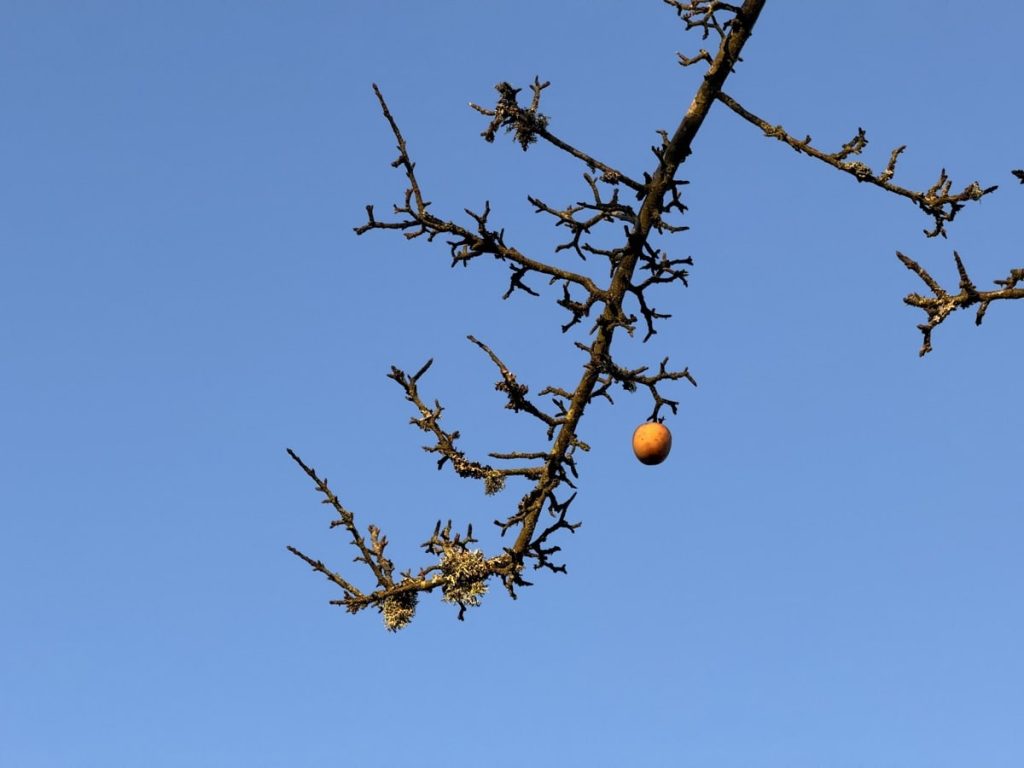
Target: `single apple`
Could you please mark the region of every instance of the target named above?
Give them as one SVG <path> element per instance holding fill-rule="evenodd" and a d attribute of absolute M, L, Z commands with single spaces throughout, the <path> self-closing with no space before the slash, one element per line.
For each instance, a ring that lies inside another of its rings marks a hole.
<path fill-rule="evenodd" d="M 637 427 L 633 435 L 632 442 L 634 452 L 639 461 L 646 465 L 656 465 L 664 461 L 670 453 L 672 440 L 670 431 L 663 424 L 656 422 L 647 422 Z"/>

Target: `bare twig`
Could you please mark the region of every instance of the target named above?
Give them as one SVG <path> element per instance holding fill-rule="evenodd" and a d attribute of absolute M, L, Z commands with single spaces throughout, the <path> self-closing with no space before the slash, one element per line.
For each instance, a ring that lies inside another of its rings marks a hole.
<path fill-rule="evenodd" d="M 927 323 L 917 325 L 923 336 L 923 342 L 918 355 L 923 356 L 932 350 L 931 338 L 933 329 L 942 323 L 952 312 L 978 304 L 975 325 L 981 325 L 988 308 L 992 301 L 1024 298 L 1024 287 L 1016 287 L 1024 281 L 1024 268 L 1012 269 L 1007 278 L 993 282 L 1002 288 L 990 291 L 979 291 L 969 276 L 959 254 L 954 250 L 954 258 L 959 278 L 959 291 L 954 294 L 947 292 L 919 263 L 898 251 L 897 256 L 903 264 L 923 281 L 934 295 L 928 298 L 913 292 L 904 298 L 905 303 L 925 311 L 928 317 Z"/>
<path fill-rule="evenodd" d="M 500 94 L 496 107 L 492 110 L 470 102 L 469 106 L 482 114 L 493 118 L 487 129 L 481 134 L 488 142 L 493 142 L 499 129 L 503 128 L 508 132 L 512 132 L 524 151 L 539 137 L 585 163 L 590 170 L 601 170 L 603 181 L 612 185 L 622 183 L 642 196 L 645 190 L 644 185 L 630 178 L 623 173 L 565 142 L 547 130 L 549 118 L 538 111 L 542 92 L 551 82 L 542 82 L 537 77 L 530 87 L 533 95 L 530 107 L 524 109 L 518 105 L 517 96 L 520 90 L 503 81 L 494 87 Z"/>
<path fill-rule="evenodd" d="M 997 189 L 997 184 L 983 189 L 977 181 L 968 185 L 959 193 L 951 194 L 951 181 L 943 168 L 935 184 L 923 191 L 914 191 L 891 182 L 899 157 L 906 148 L 904 144 L 892 150 L 886 168 L 877 174 L 867 165 L 859 161 L 847 160 L 852 155 L 859 155 L 868 143 L 865 131 L 861 127 L 855 136 L 838 151 L 831 153 L 826 153 L 812 146 L 812 139 L 809 135 L 800 140 L 788 133 L 779 125 L 772 125 L 746 109 L 725 93 L 718 93 L 717 98 L 737 114 L 763 131 L 766 136 L 778 139 L 798 152 L 815 158 L 841 171 L 851 175 L 859 181 L 871 184 L 912 201 L 934 221 L 934 229 L 924 231 L 927 237 L 946 236 L 945 225 L 952 221 L 967 202 L 980 200 Z"/>

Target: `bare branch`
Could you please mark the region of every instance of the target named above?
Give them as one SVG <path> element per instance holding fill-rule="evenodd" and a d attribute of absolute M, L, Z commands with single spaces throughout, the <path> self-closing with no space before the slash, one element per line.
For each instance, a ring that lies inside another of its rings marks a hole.
<path fill-rule="evenodd" d="M 538 111 L 542 91 L 550 86 L 550 82 L 541 83 L 538 77 L 531 85 L 533 95 L 530 107 L 524 109 L 518 105 L 518 94 L 522 91 L 505 82 L 498 83 L 495 87 L 500 96 L 493 111 L 471 102 L 469 106 L 482 114 L 493 118 L 487 129 L 481 134 L 488 142 L 494 142 L 498 130 L 502 128 L 515 134 L 515 139 L 525 152 L 539 137 L 585 163 L 591 171 L 598 170 L 602 171 L 602 181 L 613 185 L 621 183 L 631 188 L 641 196 L 645 190 L 644 185 L 630 178 L 621 172 L 563 141 L 547 130 L 549 118 Z"/>
<path fill-rule="evenodd" d="M 419 395 L 416 377 L 410 377 L 395 366 L 387 376 L 399 384 L 405 392 L 406 399 L 416 407 L 420 414 L 419 418 L 410 418 L 410 423 L 435 437 L 435 444 L 424 446 L 426 452 L 440 454 L 436 468 L 441 469 L 449 462 L 459 477 L 483 479 L 485 491 L 489 496 L 502 490 L 508 477 L 519 476 L 535 479 L 541 475 L 542 467 L 495 468 L 485 464 L 467 459 L 463 452 L 454 445 L 460 436 L 458 431 L 447 431 L 440 426 L 440 420 L 444 409 L 436 399 L 432 408 L 426 405 Z M 419 375 L 428 367 L 424 366 Z"/>
<path fill-rule="evenodd" d="M 932 350 L 931 336 L 933 329 L 939 325 L 954 311 L 978 304 L 975 324 L 980 326 L 992 301 L 1024 298 L 1024 287 L 1016 287 L 1024 281 L 1024 269 L 1012 269 L 1006 279 L 993 281 L 1001 289 L 989 291 L 979 291 L 969 277 L 959 254 L 954 250 L 954 257 L 959 277 L 959 293 L 952 294 L 944 290 L 939 284 L 919 263 L 899 252 L 897 256 L 903 264 L 921 279 L 933 293 L 934 297 L 925 297 L 913 292 L 904 298 L 905 303 L 925 311 L 929 321 L 918 326 L 923 335 L 923 343 L 918 355 L 923 356 Z"/>
<path fill-rule="evenodd" d="M 892 149 L 886 168 L 877 174 L 863 162 L 846 160 L 851 155 L 859 155 L 868 143 L 865 131 L 859 127 L 857 134 L 838 151 L 833 153 L 825 153 L 811 145 L 811 135 L 799 140 L 788 133 L 779 125 L 772 125 L 747 110 L 725 93 L 718 93 L 717 98 L 737 114 L 763 131 L 765 135 L 782 141 L 798 152 L 815 158 L 843 172 L 850 174 L 860 182 L 872 184 L 892 193 L 909 199 L 934 220 L 934 229 L 924 231 L 927 237 L 946 236 L 945 225 L 952 222 L 967 202 L 980 200 L 997 189 L 997 184 L 983 189 L 977 181 L 968 185 L 959 193 L 951 194 L 951 181 L 943 168 L 937 181 L 925 191 L 914 191 L 892 183 L 898 159 L 906 145 Z"/>
<path fill-rule="evenodd" d="M 469 526 L 464 537 L 438 522 L 423 549 L 437 561 L 415 572 L 405 571 L 397 581 L 385 552 L 387 540 L 375 526 L 369 526 L 369 542 L 360 533 L 352 516 L 318 475 L 289 451 L 334 509 L 360 554 L 356 559 L 370 566 L 379 587 L 366 594 L 319 562 L 292 548 L 293 553 L 344 590 L 343 599 L 330 601 L 355 612 L 373 604 L 382 613 L 388 630 L 402 629 L 413 618 L 418 594 L 440 588 L 444 599 L 459 606 L 459 619 L 485 595 L 489 578 L 499 578 L 513 598 L 517 587 L 530 585 L 522 576 L 525 563 L 563 573 L 566 566 L 551 559 L 561 548 L 548 540 L 560 531 L 574 532 L 581 523 L 567 520 L 567 511 L 576 494 L 561 499 L 563 484 L 571 489 L 578 476 L 575 453 L 590 448 L 576 433 L 587 405 L 596 397 L 607 397 L 613 383 L 630 392 L 644 386 L 654 399 L 653 420 L 666 405 L 675 413 L 678 403 L 663 396 L 659 386 L 682 378 L 697 384 L 688 370 L 670 371 L 664 359 L 656 373 L 622 367 L 613 361 L 611 347 L 617 328 L 632 334 L 636 319 L 622 308 L 627 296 L 636 299 L 652 336 L 655 320 L 669 316 L 650 307 L 644 292 L 655 284 L 686 283 L 689 258 L 671 259 L 648 243 L 651 234 L 685 229 L 665 222 L 666 215 L 685 211 L 676 175 L 720 90 L 736 63 L 766 0 L 747 0 L 741 7 L 719 2 L 668 2 L 690 26 L 716 32 L 721 38 L 716 55 L 702 56 L 709 68 L 673 135 L 663 132 L 660 146 L 652 147 L 657 164 L 641 183 L 557 138 L 548 129 L 549 119 L 539 111 L 541 92 L 549 85 L 534 79 L 530 106 L 517 105 L 518 89 L 500 82 L 495 110 L 473 107 L 492 119 L 482 135 L 491 142 L 500 128 L 513 133 L 524 150 L 539 138 L 585 163 L 590 172 L 583 175 L 594 199 L 558 210 L 531 195 L 530 204 L 569 230 L 572 238 L 556 250 L 572 249 L 582 258 L 594 254 L 608 259 L 610 280 L 604 288 L 588 277 L 532 258 L 506 244 L 504 230 L 489 225 L 490 205 L 478 213 L 466 210 L 473 224 L 467 227 L 431 214 L 404 139 L 378 87 L 373 87 L 397 144 L 398 156 L 392 166 L 403 169 L 408 184 L 402 202 L 394 206 L 392 220 L 377 220 L 372 206 L 367 206 L 367 222 L 354 230 L 360 235 L 374 229 L 398 229 L 408 238 L 445 236 L 455 266 L 487 253 L 509 265 L 510 281 L 506 297 L 517 290 L 537 295 L 525 280 L 534 273 L 562 286 L 562 298 L 556 302 L 573 316 L 564 331 L 597 311 L 589 344 L 576 344 L 588 356 L 575 389 L 547 386 L 538 395 L 551 397 L 554 413 L 547 412 L 527 397 L 529 391 L 490 347 L 472 336 L 468 338 L 489 356 L 502 377 L 495 387 L 507 397 L 506 409 L 530 414 L 545 425 L 550 446 L 546 450 L 491 452 L 491 459 L 529 463 L 525 466 L 498 468 L 468 458 L 455 446 L 460 433 L 441 427 L 442 407 L 437 400 L 429 407 L 420 396 L 419 381 L 432 364 L 430 360 L 411 376 L 394 366 L 388 376 L 398 383 L 419 414 L 410 421 L 435 441 L 424 450 L 439 455 L 438 468 L 449 463 L 460 476 L 482 479 L 489 493 L 500 489 L 508 476 L 521 476 L 533 482 L 507 519 L 494 521 L 503 535 L 515 530 L 515 540 L 491 558 L 469 546 L 476 541 Z M 595 247 L 586 239 L 598 224 L 625 225 L 623 245 L 607 249 Z M 641 200 L 638 210 L 621 202 L 615 189 L 608 198 L 598 184 L 625 185 Z M 538 525 L 545 508 L 554 520 L 547 526 Z M 634 277 L 637 270 L 648 272 L 642 280 Z"/>
<path fill-rule="evenodd" d="M 343 598 L 330 601 L 354 613 L 373 605 L 382 614 L 386 628 L 396 632 L 412 620 L 420 594 L 440 589 L 443 600 L 458 607 L 459 620 L 486 595 L 491 578 L 500 580 L 513 599 L 517 588 L 530 585 L 522 576 L 526 565 L 564 574 L 567 565 L 554 559 L 561 549 L 554 539 L 563 532 L 574 533 L 582 523 L 567 518 L 579 475 L 575 454 L 591 450 L 578 434 L 586 408 L 597 398 L 612 402 L 611 390 L 617 386 L 630 394 L 644 388 L 654 403 L 648 421 L 661 422 L 664 407 L 676 414 L 680 402 L 667 396 L 671 384 L 682 380 L 698 385 L 688 368 L 669 370 L 667 356 L 653 372 L 649 366 L 625 367 L 611 352 L 618 330 L 633 336 L 642 316 L 648 341 L 657 331 L 658 323 L 672 315 L 653 306 L 649 289 L 661 285 L 687 284 L 692 257 L 673 257 L 651 244 L 653 235 L 684 231 L 675 219 L 688 211 L 682 193 L 687 182 L 676 177 L 715 101 L 719 101 L 770 136 L 855 178 L 915 202 L 935 223 L 928 236 L 946 235 L 946 227 L 970 201 L 977 201 L 997 189 L 974 182 L 956 194 L 944 169 L 933 186 L 919 192 L 892 183 L 904 146 L 895 147 L 879 173 L 859 160 L 869 142 L 863 128 L 831 154 L 814 147 L 810 136 L 800 140 L 745 109 L 723 91 L 766 0 L 745 0 L 741 6 L 717 0 L 663 0 L 689 28 L 718 43 L 714 54 L 703 48 L 694 56 L 677 55 L 682 66 L 706 65 L 706 72 L 674 132 L 656 131 L 660 139 L 650 148 L 655 162 L 640 182 L 551 133 L 550 118 L 539 110 L 543 92 L 551 84 L 534 78 L 529 105 L 518 104 L 519 87 L 498 82 L 495 108 L 469 105 L 490 120 L 481 135 L 492 143 L 500 130 L 510 134 L 525 152 L 533 144 L 548 144 L 584 163 L 585 198 L 561 207 L 530 194 L 532 208 L 569 235 L 553 252 L 573 251 L 582 261 L 606 259 L 609 281 L 603 286 L 589 276 L 531 257 L 507 243 L 504 229 L 491 224 L 491 204 L 459 214 L 459 221 L 434 215 L 420 183 L 405 140 L 379 88 L 372 86 L 399 151 L 391 166 L 402 170 L 407 181 L 403 196 L 385 220 L 378 219 L 371 204 L 366 207 L 367 222 L 354 229 L 359 236 L 373 230 L 398 230 L 409 240 L 424 236 L 429 243 L 440 237 L 450 252 L 452 268 L 487 254 L 508 267 L 505 300 L 518 291 L 537 297 L 541 281 L 562 289 L 554 301 L 571 315 L 562 332 L 575 328 L 586 341 L 573 341 L 585 358 L 574 389 L 546 385 L 535 397 L 491 347 L 470 334 L 467 338 L 487 355 L 500 374 L 494 388 L 505 396 L 504 408 L 531 416 L 545 426 L 547 443 L 542 449 L 493 451 L 487 454 L 499 467 L 468 458 L 456 445 L 461 433 L 441 425 L 444 408 L 436 399 L 431 406 L 420 396 L 420 381 L 432 365 L 432 358 L 411 375 L 394 366 L 389 374 L 418 412 L 410 421 L 433 439 L 423 450 L 436 456 L 439 471 L 448 463 L 459 476 L 482 480 L 486 494 L 497 493 L 511 476 L 529 481 L 513 512 L 493 523 L 512 539 L 491 557 L 475 547 L 472 523 L 461 533 L 438 520 L 423 549 L 432 560 L 417 571 L 403 570 L 398 579 L 386 551 L 388 540 L 376 526 L 368 525 L 366 537 L 324 479 L 288 450 L 336 515 L 330 527 L 344 527 L 361 563 L 368 567 L 377 585 L 365 592 L 321 562 L 291 546 L 287 549 L 342 590 Z M 1014 269 L 990 291 L 980 291 L 970 277 L 957 252 L 958 292 L 947 292 L 920 264 L 901 253 L 896 254 L 934 295 L 909 294 L 903 301 L 927 312 L 921 355 L 931 350 L 931 332 L 954 311 L 976 305 L 979 325 L 992 301 L 1024 298 L 1024 269 Z M 608 224 L 622 232 L 622 238 L 607 247 L 594 236 Z M 628 204 L 619 199 L 622 186 L 634 193 L 638 203 Z M 1024 184 L 1024 169 L 1012 172 Z"/>
<path fill-rule="evenodd" d="M 741 8 L 732 4 L 715 0 L 662 0 L 665 4 L 675 9 L 677 14 L 685 23 L 688 30 L 696 28 L 702 29 L 702 38 L 706 40 L 711 32 L 715 32 L 720 38 L 724 38 L 731 20 L 720 22 L 716 16 L 717 12 L 723 11 L 734 16 L 741 13 Z M 712 59 L 705 51 L 701 52 L 710 64 Z"/>
<path fill-rule="evenodd" d="M 393 586 L 392 574 L 394 565 L 383 555 L 387 540 L 377 543 L 375 533 L 369 547 L 355 524 L 353 514 L 346 509 L 329 487 L 326 478 L 321 479 L 313 469 L 305 464 L 293 450 L 287 449 L 288 454 L 314 482 L 318 491 L 325 497 L 322 503 L 332 505 L 339 518 L 336 524 L 344 526 L 349 533 L 353 544 L 361 554 L 354 559 L 358 562 L 363 562 L 370 567 L 379 585 L 383 587 Z M 342 587 L 358 596 L 359 591 L 346 583 Z M 316 568 L 335 581 L 336 580 L 330 572 L 322 568 Z M 295 553 L 312 564 L 307 558 L 296 551 Z"/>
<path fill-rule="evenodd" d="M 374 229 L 395 229 L 403 231 L 406 238 L 411 239 L 426 235 L 429 242 L 439 235 L 450 235 L 453 239 L 447 241 L 452 257 L 452 265 L 465 264 L 481 255 L 488 254 L 510 265 L 510 286 L 502 298 L 507 298 L 517 289 L 535 296 L 539 295 L 522 281 L 529 272 L 536 272 L 548 276 L 551 280 L 577 285 L 599 300 L 604 292 L 589 277 L 533 259 L 505 243 L 503 230 L 492 230 L 487 223 L 491 213 L 489 203 L 485 203 L 483 211 L 477 214 L 467 208 L 466 213 L 475 221 L 475 231 L 451 221 L 438 218 L 429 211 L 430 202 L 425 200 L 404 138 L 379 88 L 374 84 L 374 90 L 384 115 L 396 139 L 399 155 L 391 166 L 403 168 L 408 182 L 403 203 L 394 205 L 395 221 L 382 221 L 377 219 L 372 205 L 367 205 L 367 223 L 354 229 L 359 236 Z"/>

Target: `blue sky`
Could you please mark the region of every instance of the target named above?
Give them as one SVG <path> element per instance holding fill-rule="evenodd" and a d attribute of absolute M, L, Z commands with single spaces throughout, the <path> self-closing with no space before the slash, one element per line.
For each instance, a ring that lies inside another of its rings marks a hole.
<path fill-rule="evenodd" d="M 543 107 L 556 134 L 637 177 L 650 168 L 657 128 L 673 130 L 700 77 L 674 61 L 703 44 L 657 2 L 221 3 L 5 2 L 0 6 L 0 361 L 0 541 L 0 764 L 19 767 L 372 765 L 1015 766 L 1024 763 L 1021 469 L 1021 305 L 993 306 L 980 330 L 965 313 L 937 329 L 933 354 L 918 359 L 920 314 L 900 301 L 921 287 L 894 257 L 899 248 L 952 287 L 956 247 L 980 286 L 1020 265 L 1020 188 L 1008 173 L 1021 165 L 1018 36 L 1024 8 L 1001 1 L 974 15 L 953 2 L 769 3 L 727 91 L 753 111 L 833 150 L 863 125 L 872 141 L 863 159 L 880 168 L 894 145 L 909 144 L 896 181 L 925 189 L 945 166 L 958 187 L 977 179 L 1002 189 L 961 214 L 945 241 L 920 234 L 929 221 L 912 205 L 799 156 L 716 106 L 684 167 L 690 230 L 661 244 L 696 261 L 689 285 L 654 297 L 673 317 L 650 343 L 616 341 L 622 364 L 655 363 L 666 355 L 694 372 L 700 387 L 679 386 L 673 455 L 657 468 L 633 460 L 628 438 L 651 404 L 623 393 L 588 410 L 580 434 L 590 445 L 574 510 L 584 527 L 562 542 L 569 575 L 540 574 L 515 604 L 497 588 L 462 624 L 436 596 L 425 597 L 411 627 L 391 635 L 372 611 L 352 617 L 326 603 L 338 594 L 284 549 L 290 543 L 360 580 L 347 544 L 284 448 L 318 468 L 361 522 L 382 525 L 401 569 L 425 563 L 418 548 L 439 518 L 472 523 L 491 552 L 500 541 L 488 522 L 512 509 L 519 485 L 495 497 L 435 467 L 387 370 L 436 361 L 420 388 L 440 401 L 470 454 L 540 447 L 543 432 L 503 409 L 491 363 L 464 336 L 489 343 L 531 388 L 574 385 L 582 361 L 551 292 L 502 300 L 505 269 L 484 261 L 450 271 L 444 248 L 382 232 L 356 238 L 366 202 L 384 212 L 405 188 L 369 84 L 379 83 L 402 127 L 436 213 L 456 216 L 488 198 L 511 243 L 544 259 L 562 234 L 530 210 L 527 193 L 563 205 L 585 196 L 579 165 L 540 144 L 525 154 L 507 138 L 489 146 L 478 137 L 486 122 L 465 104 L 492 102 L 496 82 L 551 79 Z"/>

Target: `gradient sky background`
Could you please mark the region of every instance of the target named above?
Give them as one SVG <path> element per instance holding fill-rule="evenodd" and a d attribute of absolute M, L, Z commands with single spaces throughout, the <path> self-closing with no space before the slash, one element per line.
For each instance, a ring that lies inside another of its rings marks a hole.
<path fill-rule="evenodd" d="M 1024 574 L 1021 478 L 1023 303 L 994 305 L 980 330 L 965 312 L 937 330 L 934 354 L 918 359 L 920 313 L 900 301 L 923 286 L 894 257 L 899 248 L 955 286 L 954 247 L 981 286 L 1021 265 L 1019 221 L 1024 192 L 1008 172 L 1022 166 L 1019 38 L 1024 5 L 1002 1 L 972 13 L 953 1 L 822 3 L 770 0 L 728 91 L 752 110 L 832 151 L 865 126 L 872 142 L 862 160 L 881 168 L 893 146 L 909 143 L 896 181 L 925 189 L 945 165 L 958 188 L 976 179 L 1002 188 L 953 223 L 948 241 L 922 237 L 929 220 L 912 205 L 799 156 L 716 106 L 684 168 L 691 230 L 661 244 L 696 259 L 690 283 L 652 296 L 672 317 L 651 343 L 616 341 L 621 364 L 655 363 L 667 354 L 700 382 L 665 390 L 681 399 L 672 457 L 656 469 L 633 460 L 628 439 L 651 405 L 640 393 L 590 408 L 580 431 L 594 450 L 582 459 L 577 535 L 561 539 L 569 576 L 542 573 L 514 604 L 499 587 L 461 624 L 438 596 L 426 596 L 411 627 L 390 635 L 374 610 L 352 617 L 327 603 L 338 592 L 284 549 L 292 543 L 369 586 L 286 446 L 324 473 L 359 521 L 383 526 L 400 569 L 425 563 L 419 548 L 439 517 L 474 523 L 489 552 L 500 542 L 489 521 L 511 510 L 520 485 L 496 497 L 435 467 L 387 370 L 436 361 L 420 388 L 443 403 L 469 454 L 539 448 L 543 430 L 503 409 L 493 366 L 464 336 L 486 340 L 532 389 L 574 385 L 582 361 L 551 290 L 502 302 L 506 268 L 485 260 L 453 272 L 443 247 L 389 233 L 353 234 L 369 201 L 385 212 L 405 187 L 369 84 L 379 82 L 408 139 L 423 185 L 439 216 L 490 202 L 511 243 L 542 259 L 563 236 L 529 208 L 528 192 L 562 206 L 585 196 L 579 164 L 540 144 L 525 154 L 507 136 L 492 146 L 478 138 L 486 123 L 466 102 L 493 103 L 495 82 L 551 79 L 543 106 L 556 133 L 637 177 L 650 168 L 657 128 L 674 129 L 701 75 L 676 66 L 674 53 L 702 47 L 658 1 L 579 0 L 550 2 L 3 2 L 0 6 L 0 403 L 0 541 L 0 764 L 7 766 L 459 766 L 480 765 L 811 766 L 1018 766 L 1024 764 Z"/>

